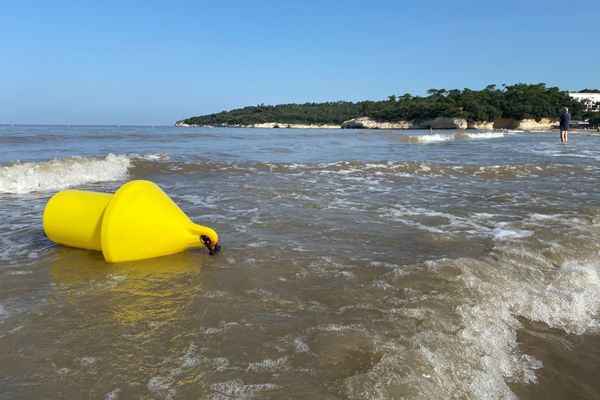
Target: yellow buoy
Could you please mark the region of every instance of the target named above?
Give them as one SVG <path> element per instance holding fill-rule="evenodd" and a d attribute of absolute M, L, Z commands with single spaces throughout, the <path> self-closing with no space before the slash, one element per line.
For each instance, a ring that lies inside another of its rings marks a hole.
<path fill-rule="evenodd" d="M 66 190 L 58 193 L 49 200 L 44 211 L 43 222 L 44 231 L 51 240 L 60 244 L 87 249 L 102 251 L 106 261 L 115 262 L 138 260 L 178 253 L 190 247 L 207 246 L 211 254 L 219 250 L 218 234 L 211 228 L 193 223 L 187 216 L 159 186 L 152 182 L 143 180 L 127 182 L 113 195 L 105 193 L 71 190 Z"/>

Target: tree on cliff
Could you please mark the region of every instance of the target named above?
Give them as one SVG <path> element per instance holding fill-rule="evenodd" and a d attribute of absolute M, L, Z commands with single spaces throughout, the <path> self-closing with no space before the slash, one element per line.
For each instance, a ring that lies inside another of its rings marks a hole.
<path fill-rule="evenodd" d="M 558 111 L 563 107 L 569 107 L 573 114 L 580 114 L 583 110 L 582 106 L 580 102 L 570 97 L 567 92 L 562 92 L 556 87 L 547 88 L 543 83 L 533 85 L 519 84 L 506 87 L 505 96 L 505 106 L 503 110 L 503 117 L 518 119 L 532 118 L 538 120 L 545 117 L 556 117 Z"/>

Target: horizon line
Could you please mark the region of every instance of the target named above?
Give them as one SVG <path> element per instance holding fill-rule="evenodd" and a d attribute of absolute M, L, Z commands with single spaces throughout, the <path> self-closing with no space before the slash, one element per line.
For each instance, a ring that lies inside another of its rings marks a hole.
<path fill-rule="evenodd" d="M 0 123 L 0 126 L 49 126 L 72 127 L 174 127 L 175 124 L 170 125 L 162 124 L 126 124 L 104 123 L 79 123 L 75 124 L 61 123 Z"/>

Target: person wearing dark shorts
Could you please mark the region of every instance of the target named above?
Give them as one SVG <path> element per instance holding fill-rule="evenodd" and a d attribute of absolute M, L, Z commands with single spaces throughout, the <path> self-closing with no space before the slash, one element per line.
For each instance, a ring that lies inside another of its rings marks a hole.
<path fill-rule="evenodd" d="M 559 125 L 560 133 L 560 139 L 562 144 L 567 144 L 568 142 L 568 132 L 571 119 L 571 115 L 567 107 L 563 107 L 560 118 L 560 127 Z"/>

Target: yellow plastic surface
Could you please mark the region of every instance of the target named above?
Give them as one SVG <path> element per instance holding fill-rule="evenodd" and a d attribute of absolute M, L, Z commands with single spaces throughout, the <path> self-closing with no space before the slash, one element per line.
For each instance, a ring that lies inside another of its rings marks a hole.
<path fill-rule="evenodd" d="M 101 225 L 105 209 L 113 197 L 113 194 L 73 190 L 65 190 L 54 195 L 46 205 L 43 217 L 43 228 L 49 239 L 60 244 L 92 250 L 102 250 L 101 243 Z"/>
<path fill-rule="evenodd" d="M 179 207 L 157 185 L 149 181 L 139 180 L 126 183 L 114 194 L 69 190 L 60 192 L 51 198 L 45 208 L 43 219 L 44 230 L 50 239 L 60 244 L 87 249 L 102 251 L 106 261 L 117 262 L 138 260 L 178 253 L 190 247 L 204 246 L 200 238 L 201 234 L 207 236 L 213 245 L 218 244 L 218 235 L 213 229 L 193 223 Z"/>
<path fill-rule="evenodd" d="M 106 209 L 102 224 L 101 233 L 102 250 L 106 260 L 110 262 L 117 262 L 143 259 L 172 254 L 182 251 L 191 246 L 204 246 L 200 239 L 200 235 L 207 235 L 213 244 L 218 242 L 218 235 L 213 229 L 193 223 L 185 214 L 157 185 L 149 181 L 139 180 L 127 183 L 118 190 Z"/>

